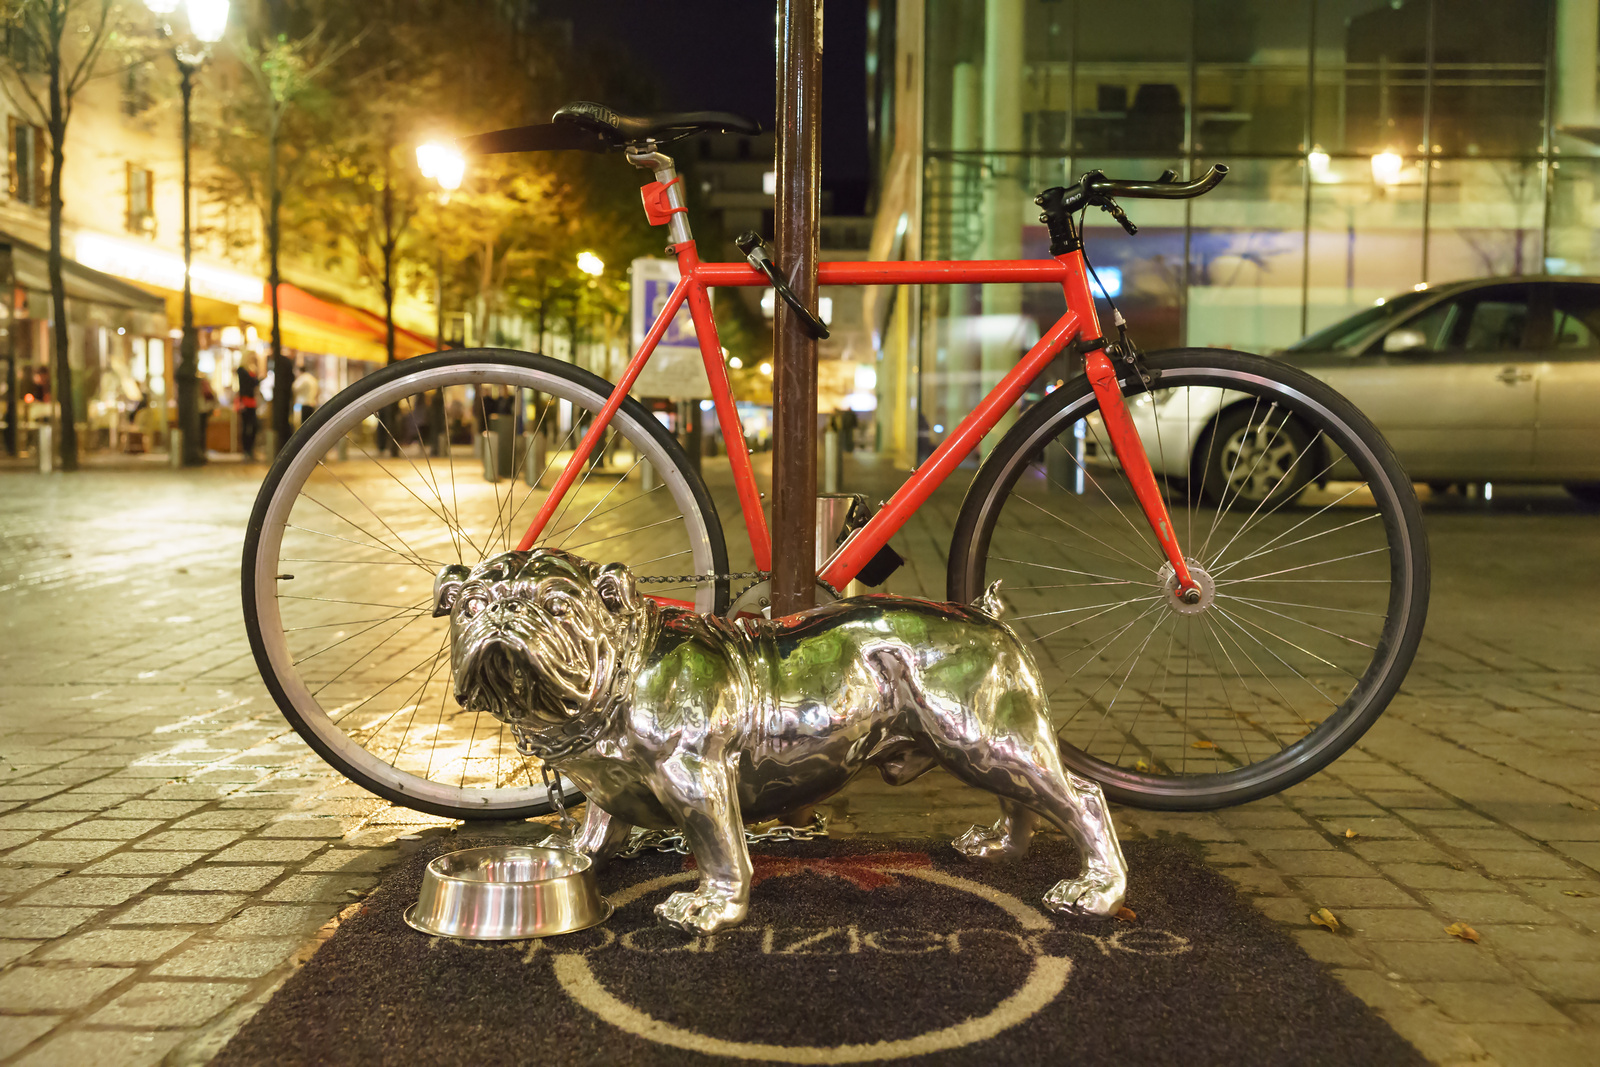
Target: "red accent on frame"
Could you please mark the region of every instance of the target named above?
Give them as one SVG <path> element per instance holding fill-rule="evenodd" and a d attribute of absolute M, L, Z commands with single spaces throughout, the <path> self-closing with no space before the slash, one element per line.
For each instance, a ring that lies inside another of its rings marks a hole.
<path fill-rule="evenodd" d="M 687 208 L 683 206 L 674 207 L 670 204 L 669 195 L 670 186 L 681 181 L 681 177 L 674 177 L 671 182 L 665 183 L 654 181 L 643 186 L 640 191 L 647 218 L 651 226 L 659 226 L 668 224 L 673 213 L 687 213 Z"/>
<path fill-rule="evenodd" d="M 1144 513 L 1164 552 L 1174 569 L 1181 591 L 1199 588 L 1188 568 L 1176 538 L 1167 508 L 1154 476 L 1148 456 L 1128 411 L 1115 369 L 1103 348 L 1086 354 L 1087 376 L 1099 403 L 1101 417 L 1114 452 Z"/>
<path fill-rule="evenodd" d="M 676 247 L 681 276 L 691 280 L 688 301 L 708 381 L 727 448 L 728 458 L 757 570 L 769 570 L 771 565 L 771 542 L 762 503 L 722 355 L 719 338 L 707 289 L 700 279 L 701 266 L 694 241 L 688 241 Z"/>
<path fill-rule="evenodd" d="M 665 306 L 611 394 L 597 415 L 517 546 L 517 551 L 528 551 L 541 533 L 607 428 L 612 418 L 627 396 L 643 367 L 685 299 L 691 280 L 683 277 L 671 293 Z"/>

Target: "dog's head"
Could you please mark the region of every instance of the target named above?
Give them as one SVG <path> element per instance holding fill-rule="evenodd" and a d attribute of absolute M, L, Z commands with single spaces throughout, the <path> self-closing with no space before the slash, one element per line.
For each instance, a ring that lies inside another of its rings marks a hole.
<path fill-rule="evenodd" d="M 436 576 L 434 617 L 449 615 L 455 699 L 466 709 L 490 712 L 495 718 L 535 731 L 565 724 L 608 697 L 620 661 L 637 641 L 645 606 L 632 575 L 621 563 L 598 565 L 559 550 L 540 549 L 529 552 L 507 552 L 474 566 L 448 565 Z"/>

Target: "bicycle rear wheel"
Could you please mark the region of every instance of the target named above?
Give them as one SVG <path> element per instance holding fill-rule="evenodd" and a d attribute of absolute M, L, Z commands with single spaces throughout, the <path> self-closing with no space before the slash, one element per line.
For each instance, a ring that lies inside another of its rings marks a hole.
<path fill-rule="evenodd" d="M 518 754 L 509 731 L 492 717 L 457 707 L 451 691 L 448 618 L 432 618 L 432 579 L 444 563 L 472 563 L 514 547 L 613 386 L 588 372 L 543 356 L 500 350 L 472 350 L 407 359 L 362 379 L 316 411 L 282 451 L 260 490 L 247 533 L 242 572 L 246 626 L 261 674 L 283 714 L 312 748 L 349 779 L 398 804 L 449 818 L 523 818 L 548 811 L 538 760 Z M 727 573 L 726 549 L 715 505 L 675 439 L 639 402 L 629 399 L 614 416 L 605 446 L 574 483 L 538 542 L 602 562 L 623 561 L 643 578 Z M 687 600 L 706 613 L 726 610 L 726 582 L 641 583 L 644 593 Z"/>
<path fill-rule="evenodd" d="M 1398 690 L 1420 640 L 1428 600 L 1429 564 L 1419 507 L 1411 484 L 1371 421 L 1330 387 L 1278 360 L 1215 350 L 1186 350 L 1150 357 L 1153 393 L 1133 377 L 1122 384 L 1155 473 L 1164 480 L 1174 530 L 1204 593 L 1200 605 L 1187 605 L 1109 447 L 1094 395 L 1082 376 L 1064 384 L 1023 416 L 985 461 L 963 505 L 949 559 L 949 596 L 967 603 L 1000 578 L 1009 622 L 1033 652 L 1045 679 L 1065 761 L 1122 803 L 1156 809 L 1203 811 L 1272 794 L 1319 771 L 1361 737 Z"/>

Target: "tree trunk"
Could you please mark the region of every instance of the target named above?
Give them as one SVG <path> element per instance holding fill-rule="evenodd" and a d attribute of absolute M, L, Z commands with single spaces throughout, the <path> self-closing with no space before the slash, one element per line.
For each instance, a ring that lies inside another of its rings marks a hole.
<path fill-rule="evenodd" d="M 63 471 L 75 471 L 78 467 L 78 450 L 75 395 L 70 362 L 70 339 L 63 271 L 62 234 L 63 209 L 62 184 L 66 122 L 61 79 L 61 26 L 52 26 L 56 39 L 48 51 L 50 104 L 49 129 L 51 140 L 52 166 L 49 190 L 49 235 L 48 272 L 51 289 L 56 383 L 56 393 L 60 414 L 58 431 L 60 466 Z"/>
<path fill-rule="evenodd" d="M 283 353 L 280 314 L 279 286 L 281 282 L 280 263 L 280 219 L 282 199 L 278 163 L 279 133 L 284 103 L 275 100 L 270 103 L 273 110 L 269 126 L 268 186 L 269 190 L 268 224 L 269 282 L 272 318 L 271 335 L 271 357 L 273 380 L 272 424 L 276 448 L 282 450 L 290 435 L 290 411 L 292 404 L 292 388 L 293 368 Z"/>

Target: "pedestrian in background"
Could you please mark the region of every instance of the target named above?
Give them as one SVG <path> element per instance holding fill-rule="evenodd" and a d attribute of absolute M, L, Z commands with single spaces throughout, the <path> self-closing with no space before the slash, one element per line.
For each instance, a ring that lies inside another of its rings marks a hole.
<path fill-rule="evenodd" d="M 303 426 L 308 418 L 312 415 L 320 401 L 320 382 L 307 365 L 302 364 L 298 374 L 292 384 L 293 398 L 299 412 L 299 424 Z"/>
<path fill-rule="evenodd" d="M 203 457 L 208 449 L 209 429 L 209 421 L 217 406 L 217 396 L 209 377 L 202 375 L 199 379 L 200 398 L 199 405 L 200 452 Z"/>
<path fill-rule="evenodd" d="M 253 459 L 258 425 L 258 388 L 260 381 L 253 356 L 246 356 L 237 370 L 238 388 L 235 403 L 240 417 L 241 449 L 246 459 Z"/>

